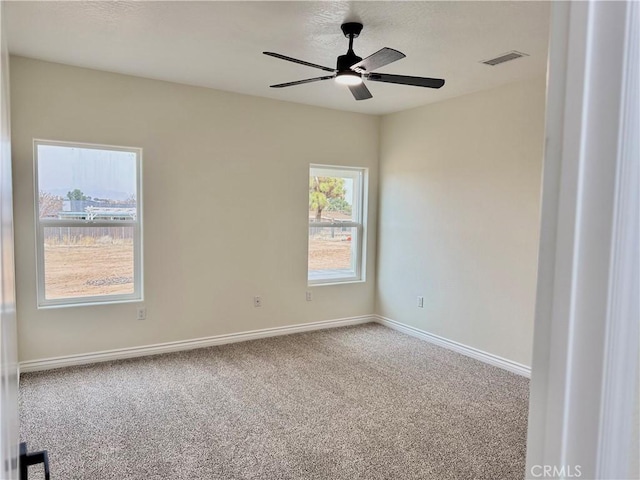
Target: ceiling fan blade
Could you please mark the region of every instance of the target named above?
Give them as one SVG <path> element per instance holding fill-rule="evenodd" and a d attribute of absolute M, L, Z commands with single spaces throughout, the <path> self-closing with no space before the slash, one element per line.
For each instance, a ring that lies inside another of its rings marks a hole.
<path fill-rule="evenodd" d="M 396 50 L 386 47 L 385 47 L 350 67 L 351 69 L 360 73 L 367 73 L 382 67 L 405 57 L 406 55 Z"/>
<path fill-rule="evenodd" d="M 336 70 L 332 68 L 322 66 L 293 58 L 276 53 L 272 52 L 263 52 L 263 54 L 284 60 L 319 69 L 330 72 L 335 72 Z"/>
<path fill-rule="evenodd" d="M 356 100 L 363 100 L 368 99 L 373 97 L 369 90 L 364 83 L 357 85 L 349 86 L 349 89 L 353 95 Z"/>
<path fill-rule="evenodd" d="M 332 79 L 336 76 L 332 75 L 330 76 L 317 77 L 313 78 L 296 81 L 284 83 L 272 85 L 269 87 L 274 88 L 281 88 L 286 87 L 303 84 L 319 81 L 325 80 Z"/>
<path fill-rule="evenodd" d="M 440 88 L 445 84 L 445 80 L 432 78 L 398 75 L 378 73 L 371 73 L 366 76 L 367 80 L 381 82 L 424 87 L 431 88 Z"/>

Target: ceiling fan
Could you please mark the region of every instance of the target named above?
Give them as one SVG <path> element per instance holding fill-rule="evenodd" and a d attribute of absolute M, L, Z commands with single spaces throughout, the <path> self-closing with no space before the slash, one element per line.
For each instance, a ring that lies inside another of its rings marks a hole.
<path fill-rule="evenodd" d="M 445 83 L 444 79 L 439 79 L 380 73 L 372 72 L 374 70 L 406 57 L 403 53 L 393 49 L 385 47 L 364 59 L 356 55 L 353 50 L 353 40 L 358 37 L 363 27 L 362 23 L 350 22 L 341 25 L 342 32 L 349 40 L 349 45 L 347 53 L 337 57 L 337 65 L 335 69 L 307 62 L 273 52 L 262 52 L 266 55 L 333 73 L 331 75 L 272 85 L 271 88 L 280 88 L 326 80 L 333 79 L 339 84 L 347 85 L 356 100 L 364 100 L 373 97 L 363 81 L 364 80 L 432 88 L 441 88 Z"/>

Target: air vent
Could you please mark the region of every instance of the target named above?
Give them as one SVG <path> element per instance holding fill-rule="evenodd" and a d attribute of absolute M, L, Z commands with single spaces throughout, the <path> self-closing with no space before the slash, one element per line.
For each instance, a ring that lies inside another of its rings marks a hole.
<path fill-rule="evenodd" d="M 526 56 L 530 56 L 528 54 L 516 51 L 511 51 L 501 55 L 493 59 L 485 60 L 481 62 L 487 65 L 494 66 Z"/>

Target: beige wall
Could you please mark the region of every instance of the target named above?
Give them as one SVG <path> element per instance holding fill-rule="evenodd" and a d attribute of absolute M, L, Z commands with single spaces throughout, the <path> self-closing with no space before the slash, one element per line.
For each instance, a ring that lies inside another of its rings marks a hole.
<path fill-rule="evenodd" d="M 539 222 L 539 209 L 544 130 L 545 80 L 539 78 L 465 96 L 383 117 L 381 129 L 377 301 L 377 312 L 386 317 L 526 365 L 531 362 Z M 424 295 L 424 308 L 417 308 L 416 297 Z"/>
<path fill-rule="evenodd" d="M 11 59 L 12 114 L 19 341 L 20 361 L 135 346 L 373 313 L 374 307 L 374 270 L 379 118 L 72 67 L 16 57 Z M 36 309 L 32 138 L 143 147 L 145 301 L 148 320 L 136 321 L 136 304 Z M 369 168 L 368 258 L 366 283 L 313 288 L 313 302 L 305 302 L 309 163 L 363 166 Z M 254 309 L 251 298 L 262 294 L 264 307 Z"/>
<path fill-rule="evenodd" d="M 521 363 L 530 364 L 534 304 L 545 85 L 541 77 L 379 118 L 13 57 L 11 66 L 17 279 L 20 361 L 135 346 L 373 313 L 374 309 L 381 315 Z M 145 298 L 148 320 L 135 321 L 136 304 L 46 309 L 36 309 L 32 138 L 136 146 L 144 148 Z M 307 172 L 309 163 L 364 166 L 370 171 L 367 283 L 313 288 L 314 300 L 306 303 Z M 378 280 L 375 286 L 376 216 L 380 204 L 378 236 Z M 252 296 L 263 295 L 263 308 L 253 308 Z M 416 296 L 425 296 L 425 308 L 416 308 Z M 381 189 L 378 199 L 378 155 L 380 159 Z"/>

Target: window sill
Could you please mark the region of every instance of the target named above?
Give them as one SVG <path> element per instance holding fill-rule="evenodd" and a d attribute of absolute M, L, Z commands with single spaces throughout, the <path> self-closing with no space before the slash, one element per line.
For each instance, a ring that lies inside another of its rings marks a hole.
<path fill-rule="evenodd" d="M 328 286 L 332 286 L 350 284 L 366 283 L 366 279 L 347 279 L 343 280 L 333 279 L 328 279 L 325 281 L 320 281 L 308 282 L 307 286 L 310 287 Z"/>
<path fill-rule="evenodd" d="M 106 305 L 111 305 L 133 303 L 140 303 L 144 301 L 144 298 L 134 298 L 130 299 L 122 299 L 106 300 L 82 302 L 45 304 L 38 304 L 37 309 L 39 310 L 58 309 L 62 308 L 81 307 L 101 306 Z"/>

